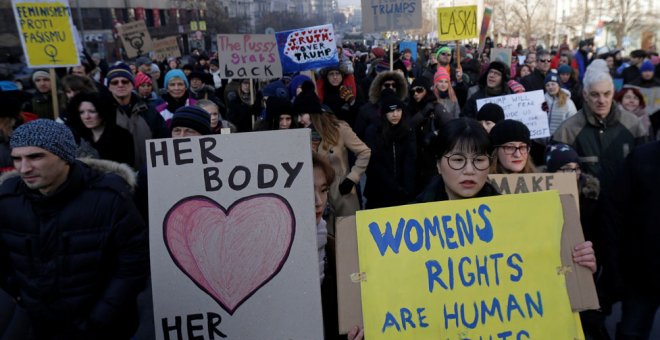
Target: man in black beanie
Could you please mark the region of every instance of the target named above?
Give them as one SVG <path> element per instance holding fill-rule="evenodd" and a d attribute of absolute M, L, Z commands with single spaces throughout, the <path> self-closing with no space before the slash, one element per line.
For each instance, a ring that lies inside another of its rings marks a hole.
<path fill-rule="evenodd" d="M 66 126 L 47 119 L 41 119 L 19 126 L 10 138 L 11 153 L 16 171 L 14 176 L 5 178 L 0 187 L 0 288 L 12 296 L 29 316 L 31 339 L 129 339 L 137 329 L 138 317 L 136 302 L 138 292 L 144 288 L 149 270 L 147 231 L 131 199 L 129 186 L 134 180 L 129 172 L 121 172 L 107 168 L 99 171 L 75 159 L 76 145 L 74 137 Z"/>
<path fill-rule="evenodd" d="M 468 99 L 461 114 L 461 117 L 475 118 L 477 111 L 477 100 L 485 98 L 507 95 L 512 94 L 512 90 L 508 87 L 507 83 L 509 79 L 509 69 L 505 64 L 499 61 L 494 61 L 489 64 L 487 71 L 480 77 L 478 87 L 469 88 Z"/>

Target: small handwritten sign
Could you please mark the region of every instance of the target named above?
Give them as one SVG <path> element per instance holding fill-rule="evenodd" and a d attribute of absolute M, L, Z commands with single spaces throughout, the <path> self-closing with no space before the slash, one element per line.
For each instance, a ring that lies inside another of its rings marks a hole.
<path fill-rule="evenodd" d="M 331 24 L 281 32 L 276 33 L 277 44 L 283 68 L 283 72 L 287 73 L 298 72 L 306 70 L 319 68 L 338 64 L 337 43 L 333 28 Z"/>
<path fill-rule="evenodd" d="M 478 38 L 477 25 L 477 5 L 472 6 L 442 7 L 437 9 L 438 23 L 438 32 L 440 41 L 446 41 Z"/>
<path fill-rule="evenodd" d="M 165 60 L 170 57 L 181 57 L 181 52 L 177 40 L 176 36 L 173 36 L 162 39 L 157 39 L 153 41 L 153 43 L 156 60 L 161 61 Z"/>
<path fill-rule="evenodd" d="M 117 27 L 118 34 L 128 57 L 131 58 L 146 54 L 154 50 L 153 43 L 145 23 L 143 19 L 129 23 L 123 24 Z"/>
<path fill-rule="evenodd" d="M 244 79 L 248 78 L 253 79 L 263 79 L 278 78 L 282 77 L 282 67 L 276 41 L 274 35 L 262 34 L 218 34 L 217 39 L 219 65 L 224 78 L 232 79 L 237 78 Z"/>
<path fill-rule="evenodd" d="M 29 67 L 52 67 L 75 66 L 80 64 L 74 31 L 72 21 L 70 8 L 67 0 L 51 1 L 35 1 L 13 0 L 12 4 L 19 34 L 26 60 Z"/>
<path fill-rule="evenodd" d="M 365 33 L 376 33 L 390 31 L 398 31 L 410 29 L 421 29 L 423 21 L 422 18 L 422 0 L 361 0 L 362 10 L 362 28 Z"/>
<path fill-rule="evenodd" d="M 546 113 L 542 109 L 542 105 L 545 99 L 542 89 L 536 91 L 526 92 L 518 94 L 485 98 L 477 100 L 477 108 L 480 109 L 485 103 L 493 103 L 497 104 L 503 108 L 506 119 L 510 119 L 517 120 L 523 123 L 529 128 L 532 139 L 550 137 L 550 132 L 548 119 Z"/>

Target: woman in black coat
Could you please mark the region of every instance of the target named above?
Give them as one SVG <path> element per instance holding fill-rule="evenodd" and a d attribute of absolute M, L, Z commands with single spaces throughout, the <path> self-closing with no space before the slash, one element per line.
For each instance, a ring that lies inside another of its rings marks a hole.
<path fill-rule="evenodd" d="M 381 98 L 381 120 L 370 125 L 365 132 L 365 142 L 371 149 L 371 156 L 367 171 L 367 181 L 364 194 L 367 199 L 366 205 L 367 209 L 386 207 L 405 204 L 412 200 L 414 193 L 414 188 L 416 149 L 415 135 L 409 127 L 403 113 L 403 104 L 392 90 L 385 89 Z"/>
<path fill-rule="evenodd" d="M 427 79 L 423 77 L 419 77 L 414 80 L 411 87 L 410 94 L 411 99 L 408 105 L 407 110 L 411 117 L 409 123 L 416 137 L 416 165 L 417 173 L 415 177 L 415 192 L 418 193 L 427 186 L 430 181 L 437 173 L 436 160 L 431 144 L 441 127 L 453 118 L 443 105 L 439 103 L 435 95 L 432 90 L 432 83 Z"/>
<path fill-rule="evenodd" d="M 69 118 L 67 124 L 74 134 L 76 141 L 80 147 L 90 146 L 98 152 L 99 158 L 127 164 L 134 165 L 134 154 L 133 137 L 129 131 L 116 125 L 115 111 L 112 105 L 103 97 L 98 94 L 81 93 L 73 97 L 68 107 Z"/>

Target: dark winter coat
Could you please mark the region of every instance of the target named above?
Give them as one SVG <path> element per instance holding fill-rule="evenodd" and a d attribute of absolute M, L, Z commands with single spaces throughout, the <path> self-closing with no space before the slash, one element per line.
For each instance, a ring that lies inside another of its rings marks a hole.
<path fill-rule="evenodd" d="M 416 198 L 416 203 L 423 203 L 441 201 L 446 201 L 450 199 L 446 191 L 444 182 L 440 174 L 438 174 L 433 178 L 429 184 Z M 474 198 L 486 197 L 495 196 L 500 194 L 487 180 L 483 187 L 477 194 Z"/>
<path fill-rule="evenodd" d="M 53 195 L 43 196 L 37 191 L 29 189 L 15 172 L 11 178 L 4 177 L 0 190 L 0 287 L 19 300 L 20 305 L 28 312 L 38 339 L 128 339 L 138 326 L 136 299 L 138 292 L 144 288 L 149 268 L 147 237 L 147 230 L 130 198 L 127 182 L 116 174 L 103 172 L 122 169 L 123 177 L 133 182 L 133 175 L 128 167 L 112 169 L 104 165 L 101 173 L 76 160 L 71 166 L 68 178 Z M 113 162 L 98 162 L 106 165 Z"/>
<path fill-rule="evenodd" d="M 604 189 L 611 184 L 624 159 L 635 147 L 644 143 L 648 140 L 647 130 L 643 126 L 639 118 L 633 114 L 619 110 L 618 106 L 613 104 L 609 113 L 605 119 L 601 120 L 586 106 L 579 112 L 562 123 L 552 136 L 552 140 L 570 145 L 574 148 L 580 157 L 580 161 L 583 171 L 596 176 L 601 181 L 601 185 Z"/>
<path fill-rule="evenodd" d="M 606 248 L 611 257 L 614 268 L 613 276 L 622 281 L 624 291 L 657 300 L 660 296 L 660 233 L 658 226 L 660 219 L 660 172 L 660 142 L 657 141 L 635 149 L 625 160 L 622 171 L 617 177 L 613 189 L 606 193 L 604 226 L 608 234 Z"/>
<path fill-rule="evenodd" d="M 371 125 L 366 131 L 365 142 L 371 149 L 371 156 L 367 170 L 367 179 L 364 194 L 367 199 L 366 207 L 370 209 L 400 205 L 410 202 L 414 193 L 416 148 L 415 136 L 403 119 L 397 126 L 392 126 L 383 118 L 380 123 Z"/>
<path fill-rule="evenodd" d="M 520 84 L 524 87 L 526 92 L 529 92 L 539 90 L 544 90 L 545 86 L 544 82 L 546 75 L 537 69 L 535 69 L 532 73 L 526 76 L 521 79 Z"/>
<path fill-rule="evenodd" d="M 436 160 L 432 145 L 433 141 L 444 124 L 453 118 L 452 114 L 447 111 L 444 106 L 436 101 L 433 93 L 429 92 L 428 96 L 418 103 L 413 100 L 409 103 L 408 110 L 412 116 L 410 120 L 410 125 L 416 136 L 416 165 L 417 173 L 415 177 L 415 192 L 419 193 L 437 173 Z"/>
<path fill-rule="evenodd" d="M 146 163 L 146 147 L 145 140 L 155 138 L 166 138 L 170 137 L 170 133 L 166 126 L 163 118 L 157 111 L 147 105 L 144 101 L 140 100 L 136 94 L 132 94 L 129 105 L 120 105 L 115 102 L 117 108 L 116 125 L 129 131 L 133 137 L 134 153 L 135 162 L 133 164 L 134 168 L 138 169 L 141 165 Z"/>

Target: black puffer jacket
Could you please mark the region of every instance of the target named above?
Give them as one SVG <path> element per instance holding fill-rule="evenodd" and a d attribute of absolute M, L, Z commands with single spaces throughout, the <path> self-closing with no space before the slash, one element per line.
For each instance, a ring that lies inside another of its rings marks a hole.
<path fill-rule="evenodd" d="M 370 209 L 400 205 L 410 202 L 413 197 L 415 174 L 416 146 L 414 133 L 404 120 L 392 127 L 386 119 L 382 119 L 379 123 L 370 125 L 366 132 L 365 142 L 371 150 L 371 156 L 367 170 L 367 179 L 364 194 L 367 199 L 366 207 Z"/>
<path fill-rule="evenodd" d="M 0 287 L 19 299 L 32 321 L 38 339 L 127 339 L 135 332 L 138 321 L 136 303 L 137 294 L 144 288 L 149 269 L 147 231 L 130 197 L 128 183 L 115 174 L 105 174 L 77 161 L 71 167 L 67 181 L 50 196 L 44 196 L 26 187 L 20 177 L 14 176 L 3 181 L 0 190 Z M 124 173 L 131 172 L 124 166 Z M 104 171 L 113 171 L 105 167 Z"/>

